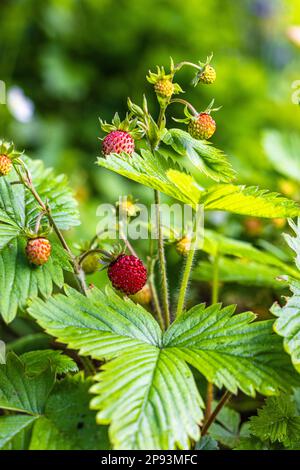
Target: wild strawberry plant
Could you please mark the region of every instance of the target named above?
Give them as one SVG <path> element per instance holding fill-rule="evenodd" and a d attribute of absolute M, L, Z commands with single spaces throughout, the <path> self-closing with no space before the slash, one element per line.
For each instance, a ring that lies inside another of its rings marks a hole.
<path fill-rule="evenodd" d="M 104 133 L 98 165 L 152 189 L 155 204 L 157 240 L 151 240 L 147 259 L 142 260 L 131 242 L 123 234 L 121 224 L 117 228 L 121 247 L 117 244 L 108 250 L 99 235 L 83 243 L 77 253 L 68 244 L 63 232 L 79 224 L 79 214 L 70 188 L 64 176 L 58 176 L 42 164 L 15 150 L 14 145 L 1 140 L 0 151 L 0 281 L 1 285 L 0 310 L 4 324 L 14 325 L 18 314 L 17 328 L 24 332 L 24 320 L 31 329 L 13 345 L 6 358 L 6 364 L 0 365 L 0 448 L 7 449 L 196 449 L 263 445 L 267 439 L 273 444 L 277 440 L 285 446 L 296 447 L 295 427 L 299 426 L 295 405 L 291 404 L 286 412 L 282 411 L 280 393 L 290 393 L 299 383 L 299 345 L 298 334 L 299 312 L 294 307 L 299 291 L 299 272 L 271 253 L 255 248 L 251 244 L 227 238 L 211 230 L 204 230 L 203 247 L 196 242 L 197 223 L 192 232 L 176 234 L 161 222 L 161 193 L 197 210 L 200 204 L 206 211 L 227 211 L 242 215 L 269 218 L 291 218 L 300 215 L 300 207 L 292 200 L 267 190 L 237 184 L 236 174 L 225 154 L 207 141 L 218 129 L 213 100 L 207 107 L 197 109 L 188 101 L 177 96 L 184 91 L 175 80 L 184 66 L 195 69 L 193 84 L 211 85 L 217 77 L 209 56 L 206 62 L 195 64 L 185 61 L 175 65 L 172 60 L 168 73 L 161 67 L 147 75 L 158 100 L 158 118 L 151 115 L 145 95 L 141 106 L 128 99 L 128 113 L 122 122 L 117 113 L 110 124 L 100 121 Z M 222 306 L 219 302 L 219 281 L 231 276 L 234 282 L 276 284 L 275 277 L 284 272 L 290 275 L 295 298 L 283 308 L 274 307 L 273 312 L 280 317 L 274 324 L 273 320 L 256 321 L 252 312 L 235 313 L 235 305 Z M 248 428 L 241 428 L 239 415 L 225 406 L 231 395 L 239 391 L 253 398 L 256 394 L 280 396 L 268 399 L 264 409 Z M 184 261 L 182 275 L 178 276 L 179 288 L 175 304 L 170 297 L 164 238 L 166 232 Z M 212 305 L 199 304 L 187 309 L 187 294 L 191 275 L 194 280 L 206 278 L 212 281 Z M 286 434 L 265 430 L 269 408 L 280 416 L 283 412 L 288 423 L 296 423 Z M 101 267 L 107 269 L 108 282 L 105 289 L 87 285 L 86 276 Z M 174 119 L 187 125 L 184 129 L 167 126 L 174 105 L 183 107 L 184 117 Z M 200 249 L 212 256 L 212 264 L 196 266 L 195 255 Z M 137 214 L 134 200 L 129 198 L 122 208 L 130 219 Z M 207 381 L 207 394 L 203 394 L 198 385 L 199 375 Z M 288 239 L 299 255 L 299 232 L 297 239 Z M 280 336 L 284 336 L 286 353 Z"/>

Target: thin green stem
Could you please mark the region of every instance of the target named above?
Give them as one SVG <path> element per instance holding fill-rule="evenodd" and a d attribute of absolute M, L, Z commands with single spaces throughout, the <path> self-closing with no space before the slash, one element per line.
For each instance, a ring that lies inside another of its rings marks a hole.
<path fill-rule="evenodd" d="M 172 103 L 178 103 L 182 104 L 186 106 L 192 111 L 193 115 L 197 116 L 199 114 L 195 108 L 187 101 L 183 99 L 179 98 L 174 98 L 170 101 L 170 105 Z"/>
<path fill-rule="evenodd" d="M 184 65 L 190 66 L 197 69 L 198 70 L 202 70 L 202 67 L 191 62 L 187 61 L 183 61 L 179 63 L 174 67 L 175 72 L 179 71 Z"/>
<path fill-rule="evenodd" d="M 176 318 L 182 314 L 184 307 L 187 292 L 189 281 L 190 276 L 193 264 L 194 257 L 195 253 L 195 242 L 192 242 L 187 256 L 184 270 L 180 288 L 176 313 Z"/>
<path fill-rule="evenodd" d="M 189 281 L 194 259 L 196 248 L 197 250 L 198 236 L 198 232 L 202 218 L 197 210 L 194 216 L 193 229 L 193 233 L 192 233 L 190 245 L 184 269 L 183 275 L 179 292 L 177 308 L 176 313 L 176 318 L 182 314 L 184 308 L 185 302 Z"/>
<path fill-rule="evenodd" d="M 138 256 L 136 252 L 129 241 L 126 237 L 126 236 L 123 231 L 121 224 L 119 230 L 119 235 L 122 240 L 127 248 L 128 248 L 129 252 L 134 256 L 138 258 Z"/>
<path fill-rule="evenodd" d="M 211 425 L 215 420 L 217 416 L 223 407 L 231 397 L 231 392 L 227 391 L 226 391 L 220 400 L 218 404 L 213 412 L 205 423 L 204 423 L 201 434 L 202 436 L 206 435 Z"/>
<path fill-rule="evenodd" d="M 75 276 L 77 280 L 80 289 L 82 293 L 86 294 L 88 289 L 86 285 L 84 272 L 82 270 L 75 256 L 70 249 L 63 235 L 52 216 L 50 208 L 47 203 L 44 203 L 38 193 L 32 181 L 32 178 L 29 170 L 24 162 L 19 158 L 18 162 L 22 167 L 25 173 L 25 177 L 24 175 L 17 165 L 14 166 L 16 171 L 19 176 L 21 181 L 24 185 L 31 193 L 37 202 L 48 219 L 50 224 L 53 228 L 61 244 L 67 253 L 68 253 L 73 266 Z"/>
<path fill-rule="evenodd" d="M 213 263 L 213 274 L 212 293 L 212 304 L 214 304 L 218 302 L 219 298 L 219 257 L 218 253 L 217 253 L 214 258 Z"/>
<path fill-rule="evenodd" d="M 150 257 L 148 259 L 148 282 L 151 293 L 151 298 L 153 303 L 154 311 L 157 317 L 159 323 L 162 330 L 165 330 L 165 327 L 164 320 L 159 302 L 159 300 L 154 280 L 154 269 L 156 261 L 157 260 Z"/>
<path fill-rule="evenodd" d="M 213 269 L 212 292 L 212 304 L 216 304 L 218 302 L 219 298 L 219 255 L 220 254 L 216 253 L 213 260 Z M 206 401 L 206 402 L 205 418 L 207 422 L 209 420 L 211 415 L 212 415 L 212 405 L 214 397 L 214 387 L 212 383 L 208 382 L 207 386 Z"/>
<path fill-rule="evenodd" d="M 78 357 L 84 368 L 85 374 L 88 376 L 93 376 L 96 374 L 96 370 L 90 358 L 86 356 L 78 356 Z"/>
<path fill-rule="evenodd" d="M 159 191 L 155 190 L 154 192 L 156 213 L 156 226 L 158 238 L 158 253 L 160 265 L 161 272 L 162 286 L 163 308 L 165 317 L 165 325 L 167 328 L 170 324 L 170 315 L 169 302 L 168 287 L 168 283 L 166 267 L 166 263 L 164 245 L 161 222 L 160 205 L 160 195 Z"/>

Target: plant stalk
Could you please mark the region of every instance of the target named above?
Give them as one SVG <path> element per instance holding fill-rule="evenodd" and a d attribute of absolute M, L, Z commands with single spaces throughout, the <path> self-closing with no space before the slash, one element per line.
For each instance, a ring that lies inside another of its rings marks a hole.
<path fill-rule="evenodd" d="M 23 161 L 19 160 L 25 172 L 26 178 L 22 173 L 16 165 L 15 168 L 21 180 L 24 185 L 31 193 L 37 202 L 48 219 L 50 224 L 53 228 L 61 244 L 65 250 L 69 254 L 73 267 L 75 276 L 77 280 L 80 289 L 82 293 L 86 294 L 88 289 L 87 288 L 84 274 L 81 267 L 76 258 L 70 249 L 62 233 L 55 222 L 52 216 L 50 207 L 45 203 L 44 203 L 36 190 L 32 181 L 31 175 L 27 167 Z"/>
<path fill-rule="evenodd" d="M 156 226 L 158 238 L 158 252 L 161 271 L 162 285 L 163 308 L 165 317 L 165 325 L 167 329 L 170 324 L 170 311 L 169 306 L 168 285 L 165 254 L 163 237 L 161 224 L 160 205 L 160 194 L 158 190 L 155 190 L 154 193 L 155 198 L 156 216 Z"/>
<path fill-rule="evenodd" d="M 206 435 L 211 425 L 215 420 L 217 416 L 223 407 L 231 397 L 231 392 L 227 391 L 223 394 L 223 395 L 215 409 L 206 422 L 204 423 L 201 434 L 202 436 Z"/>
<path fill-rule="evenodd" d="M 213 265 L 212 300 L 212 304 L 216 304 L 218 302 L 219 298 L 219 255 L 220 254 L 216 253 L 213 260 Z M 205 418 L 208 421 L 212 413 L 212 405 L 214 397 L 214 387 L 212 383 L 208 382 L 207 387 L 206 401 Z"/>

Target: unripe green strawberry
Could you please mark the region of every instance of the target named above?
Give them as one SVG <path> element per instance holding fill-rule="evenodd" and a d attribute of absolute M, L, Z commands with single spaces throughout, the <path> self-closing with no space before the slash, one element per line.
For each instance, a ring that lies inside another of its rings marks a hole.
<path fill-rule="evenodd" d="M 170 98 L 172 95 L 174 91 L 174 85 L 171 80 L 167 79 L 161 79 L 157 81 L 154 86 L 154 89 L 157 95 L 163 98 Z"/>
<path fill-rule="evenodd" d="M 188 131 L 191 136 L 196 139 L 201 140 L 206 140 L 210 138 L 214 133 L 216 129 L 216 124 L 214 120 L 210 114 L 204 112 L 199 114 L 191 119 L 188 126 Z"/>
<path fill-rule="evenodd" d="M 202 72 L 199 77 L 199 81 L 206 84 L 213 84 L 216 79 L 216 72 L 214 68 L 211 65 L 207 64 L 204 68 Z"/>
<path fill-rule="evenodd" d="M 0 176 L 4 176 L 8 175 L 11 170 L 12 166 L 12 160 L 7 156 L 3 154 L 1 155 L 0 156 Z"/>
<path fill-rule="evenodd" d="M 51 244 L 47 238 L 41 237 L 36 238 L 28 240 L 25 251 L 29 262 L 37 266 L 41 266 L 47 262 L 50 256 L 51 252 Z"/>
<path fill-rule="evenodd" d="M 190 249 L 191 245 L 191 239 L 189 236 L 185 236 L 179 240 L 176 245 L 176 250 L 178 254 L 182 256 L 186 256 L 188 253 Z"/>
<path fill-rule="evenodd" d="M 99 268 L 100 267 L 99 260 L 99 256 L 96 254 L 92 254 L 92 253 L 87 256 L 84 259 L 81 265 L 86 275 L 87 274 L 92 274 L 96 272 Z"/>
<path fill-rule="evenodd" d="M 151 290 L 148 284 L 146 284 L 141 290 L 132 296 L 131 297 L 133 301 L 142 305 L 146 305 L 150 303 L 152 296 Z"/>

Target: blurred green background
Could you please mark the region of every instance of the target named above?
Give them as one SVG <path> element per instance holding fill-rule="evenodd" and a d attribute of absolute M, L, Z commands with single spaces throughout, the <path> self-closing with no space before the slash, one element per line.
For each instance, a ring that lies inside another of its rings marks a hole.
<path fill-rule="evenodd" d="M 190 84 L 192 72 L 188 70 L 180 72 L 181 86 L 187 90 L 186 96 L 199 111 L 204 109 L 213 97 L 222 108 L 216 116 L 217 131 L 212 140 L 214 145 L 223 149 L 228 155 L 239 175 L 238 182 L 264 187 L 282 192 L 295 199 L 299 198 L 300 168 L 300 109 L 292 99 L 300 85 L 294 82 L 300 79 L 299 56 L 300 32 L 292 27 L 300 23 L 299 0 L 207 0 L 203 2 L 194 0 L 0 0 L 0 79 L 6 81 L 8 96 L 8 106 L 0 106 L 1 134 L 7 139 L 13 139 L 19 149 L 26 149 L 29 155 L 43 160 L 48 165 L 68 174 L 80 205 L 83 223 L 79 229 L 80 236 L 93 236 L 97 221 L 95 216 L 97 204 L 116 201 L 119 195 L 132 193 L 141 200 L 150 201 L 151 191 L 95 166 L 95 161 L 100 152 L 100 130 L 98 116 L 110 121 L 115 111 L 125 114 L 127 95 L 139 103 L 144 92 L 149 96 L 150 107 L 156 114 L 157 104 L 151 86 L 145 79 L 147 72 L 157 64 L 168 66 L 170 55 L 177 62 L 185 59 L 193 61 L 204 60 L 212 50 L 218 78 L 215 85 L 192 88 Z M 279 239 L 283 225 L 230 216 L 226 219 L 214 216 L 210 223 L 223 233 L 256 242 L 256 238 L 266 238 L 271 241 Z"/>

